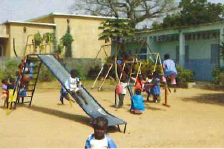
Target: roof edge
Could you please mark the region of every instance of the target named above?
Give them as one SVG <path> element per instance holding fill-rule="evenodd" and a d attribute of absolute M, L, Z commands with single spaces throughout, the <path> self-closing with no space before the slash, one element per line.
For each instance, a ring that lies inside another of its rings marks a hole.
<path fill-rule="evenodd" d="M 56 27 L 56 24 L 48 23 L 43 23 L 29 22 L 17 21 L 11 20 L 8 20 L 2 24 L 12 24 L 10 23 L 22 24 L 35 25 L 48 26 Z"/>
<path fill-rule="evenodd" d="M 114 17 L 110 17 L 100 16 L 86 15 L 79 15 L 73 14 L 59 13 L 55 12 L 53 13 L 52 11 L 52 13 L 45 15 L 35 18 L 29 20 L 27 20 L 31 22 L 34 21 L 48 17 L 53 16 L 62 16 L 71 17 L 84 18 L 88 18 L 103 19 L 117 19 Z"/>
<path fill-rule="evenodd" d="M 175 30 L 179 30 L 189 28 L 194 28 L 198 27 L 211 25 L 216 24 L 222 24 L 223 23 L 224 25 L 224 21 L 215 21 L 217 22 L 206 23 L 198 25 L 185 26 L 179 27 L 170 28 L 162 29 L 149 29 L 145 30 L 143 29 L 139 31 L 135 32 L 138 34 L 147 33 L 157 32 L 162 31 Z"/>

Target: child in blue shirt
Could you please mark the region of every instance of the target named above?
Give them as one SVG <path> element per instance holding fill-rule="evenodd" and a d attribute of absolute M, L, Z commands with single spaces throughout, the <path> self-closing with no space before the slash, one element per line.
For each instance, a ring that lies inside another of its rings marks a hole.
<path fill-rule="evenodd" d="M 132 96 L 132 100 L 131 111 L 132 112 L 136 114 L 141 114 L 143 110 L 144 111 L 145 111 L 145 107 L 143 97 L 141 94 L 141 89 L 137 88 L 139 89 L 136 89 L 135 94 L 136 95 Z"/>
<path fill-rule="evenodd" d="M 117 148 L 116 144 L 114 143 L 113 139 L 110 138 L 106 133 L 108 126 L 108 120 L 106 118 L 102 117 L 97 117 L 93 122 L 94 133 L 90 135 L 89 136 L 86 141 L 85 148 L 85 149 L 98 148 Z"/>
<path fill-rule="evenodd" d="M 153 97 L 153 102 L 160 102 L 160 80 L 159 75 L 157 71 L 156 70 L 153 74 L 153 77 L 151 82 L 152 86 L 150 90 L 150 92 Z"/>

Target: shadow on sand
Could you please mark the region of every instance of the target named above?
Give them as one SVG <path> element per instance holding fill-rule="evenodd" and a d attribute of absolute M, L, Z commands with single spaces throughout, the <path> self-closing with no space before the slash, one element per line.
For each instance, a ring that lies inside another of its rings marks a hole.
<path fill-rule="evenodd" d="M 51 115 L 62 118 L 67 119 L 83 124 L 91 127 L 90 120 L 90 118 L 80 115 L 72 114 L 68 113 L 53 109 L 45 108 L 46 107 L 41 107 L 33 105 L 34 106 L 29 107 L 25 106 L 22 107 L 26 107 L 31 110 L 40 112 Z M 21 104 L 20 106 L 22 106 Z"/>
<path fill-rule="evenodd" d="M 215 93 L 211 94 L 200 94 L 197 96 L 192 97 L 190 98 L 186 98 L 182 99 L 183 101 L 188 102 L 193 102 L 202 103 L 209 104 L 213 104 L 221 106 L 224 106 L 224 93 Z"/>
<path fill-rule="evenodd" d="M 40 112 L 51 115 L 66 119 L 67 119 L 83 124 L 87 126 L 92 127 L 91 122 L 92 119 L 81 115 L 72 114 L 68 113 L 53 109 L 45 108 L 46 107 L 41 107 L 33 105 L 32 107 L 28 107 L 26 106 L 20 105 L 20 107 L 25 107 L 31 110 L 32 110 Z M 111 126 L 108 128 L 108 132 L 111 133 L 117 132 L 119 131 L 117 127 L 113 126 Z"/>

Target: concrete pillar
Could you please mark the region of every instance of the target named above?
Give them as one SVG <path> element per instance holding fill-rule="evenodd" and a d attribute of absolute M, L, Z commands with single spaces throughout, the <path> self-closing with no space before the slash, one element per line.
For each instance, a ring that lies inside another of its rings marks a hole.
<path fill-rule="evenodd" d="M 180 30 L 179 35 L 179 65 L 182 67 L 186 66 L 185 65 L 185 42 L 184 35 Z"/>
<path fill-rule="evenodd" d="M 223 41 L 224 43 L 224 28 L 221 28 L 220 31 L 220 43 L 221 45 Z M 223 58 L 220 57 L 220 65 L 221 67 L 224 66 L 224 63 Z"/>

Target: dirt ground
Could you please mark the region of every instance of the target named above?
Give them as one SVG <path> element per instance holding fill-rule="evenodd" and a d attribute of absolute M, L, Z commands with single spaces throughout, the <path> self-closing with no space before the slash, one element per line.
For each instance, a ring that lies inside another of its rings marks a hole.
<path fill-rule="evenodd" d="M 114 140 L 119 148 L 207 148 L 224 148 L 224 91 L 190 88 L 192 89 L 178 89 L 176 93 L 169 94 L 168 99 L 168 103 L 170 107 L 163 106 L 164 100 L 164 90 L 162 90 L 162 103 L 155 103 L 145 102 L 146 110 L 143 115 L 134 115 L 129 112 L 130 105 L 129 94 L 125 98 L 125 106 L 121 109 L 117 110 L 113 107 L 114 103 L 114 92 L 111 90 L 105 90 L 101 92 L 89 89 L 90 93 L 98 100 L 98 102 L 112 114 L 126 121 L 127 123 L 127 129 L 125 134 L 115 130 L 111 130 L 109 134 Z M 67 100 L 64 105 L 59 105 L 59 89 L 51 89 L 52 84 L 45 84 L 46 88 L 38 87 L 35 93 L 31 108 L 26 105 L 18 105 L 16 110 L 13 111 L 6 117 L 6 109 L 2 107 L 2 102 L 0 109 L 0 148 L 83 148 L 87 138 L 93 131 L 89 123 L 90 119 L 75 102 L 71 108 Z M 124 129 L 123 124 L 120 129 Z"/>

